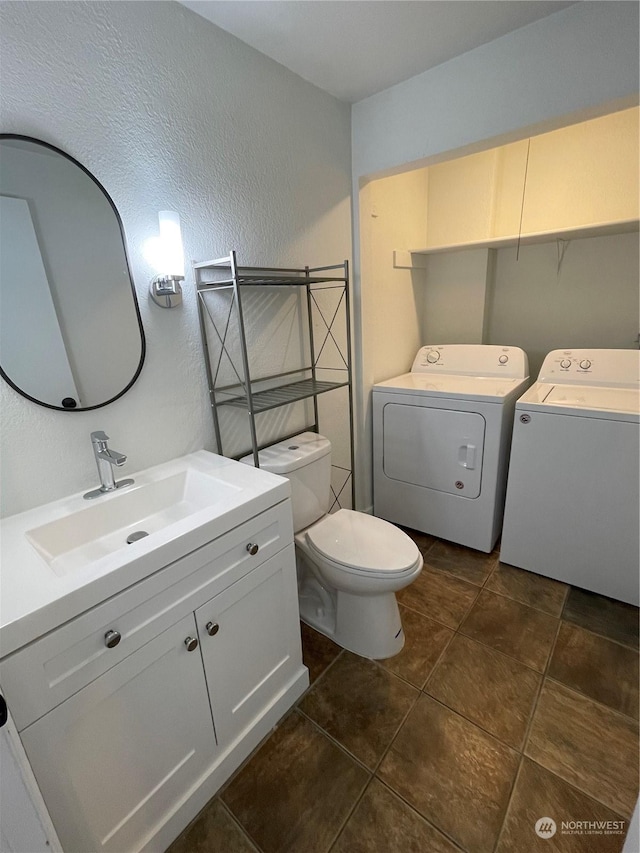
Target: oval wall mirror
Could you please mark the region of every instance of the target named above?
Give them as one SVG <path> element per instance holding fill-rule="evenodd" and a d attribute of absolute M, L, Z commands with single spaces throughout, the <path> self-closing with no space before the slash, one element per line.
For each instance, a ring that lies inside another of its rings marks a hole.
<path fill-rule="evenodd" d="M 145 356 L 145 340 L 137 301 L 128 263 L 121 220 L 117 210 L 104 188 L 80 163 L 52 145 L 24 136 L 0 133 L 0 361 L 0 374 L 14 389 L 37 404 L 65 411 L 84 411 L 104 406 L 124 394 L 138 378 Z"/>

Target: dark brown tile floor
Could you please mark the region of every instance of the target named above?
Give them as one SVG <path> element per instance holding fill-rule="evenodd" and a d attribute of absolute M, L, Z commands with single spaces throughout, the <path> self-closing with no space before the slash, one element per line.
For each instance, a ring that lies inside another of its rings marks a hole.
<path fill-rule="evenodd" d="M 626 826 L 638 794 L 638 609 L 499 563 L 499 553 L 482 554 L 420 534 L 413 535 L 425 558 L 425 570 L 414 584 L 398 595 L 407 642 L 402 652 L 391 660 L 374 662 L 349 653 L 303 624 L 303 656 L 310 672 L 311 688 L 261 747 L 173 845 L 168 853 L 447 853 L 620 853 Z M 609 834 L 563 829 L 562 821 L 611 821 Z M 534 824 L 542 817 L 554 819 L 557 829 L 553 838 L 537 836 Z"/>

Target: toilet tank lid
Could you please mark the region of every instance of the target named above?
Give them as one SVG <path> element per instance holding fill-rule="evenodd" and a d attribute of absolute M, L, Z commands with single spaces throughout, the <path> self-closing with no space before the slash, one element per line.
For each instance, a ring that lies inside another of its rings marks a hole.
<path fill-rule="evenodd" d="M 331 451 L 331 445 L 328 439 L 318 434 L 311 432 L 305 432 L 292 438 L 277 443 L 259 451 L 259 462 L 262 469 L 278 474 L 286 474 L 328 455 Z M 254 465 L 253 453 L 240 459 L 244 464 Z"/>

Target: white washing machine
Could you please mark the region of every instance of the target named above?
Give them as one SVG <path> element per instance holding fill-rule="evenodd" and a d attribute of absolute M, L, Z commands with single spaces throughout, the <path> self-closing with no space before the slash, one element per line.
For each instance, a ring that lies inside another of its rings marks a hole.
<path fill-rule="evenodd" d="M 507 563 L 636 605 L 639 601 L 640 475 L 640 354 L 633 350 L 555 350 L 546 356 L 537 382 L 517 401 L 500 558 Z"/>
<path fill-rule="evenodd" d="M 410 373 L 376 384 L 373 388 L 374 486 L 374 514 L 390 521 L 482 551 L 491 552 L 501 526 L 514 407 L 516 401 L 528 384 L 527 355 L 519 348 L 488 345 L 452 345 L 426 345 L 418 351 Z"/>

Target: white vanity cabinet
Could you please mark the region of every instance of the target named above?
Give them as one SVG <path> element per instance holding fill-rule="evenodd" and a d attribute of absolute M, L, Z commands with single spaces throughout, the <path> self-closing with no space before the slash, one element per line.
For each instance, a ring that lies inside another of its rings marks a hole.
<path fill-rule="evenodd" d="M 308 672 L 302 664 L 290 502 L 283 501 L 0 661 L 0 678 L 26 752 L 65 853 L 163 851 L 274 726 L 308 685 Z"/>
<path fill-rule="evenodd" d="M 184 640 L 195 635 L 195 620 L 190 614 L 23 731 L 21 738 L 65 852 L 124 851 L 142 849 L 147 836 L 154 836 L 170 810 L 174 809 L 215 759 L 217 749 L 199 651 L 188 652 Z"/>

